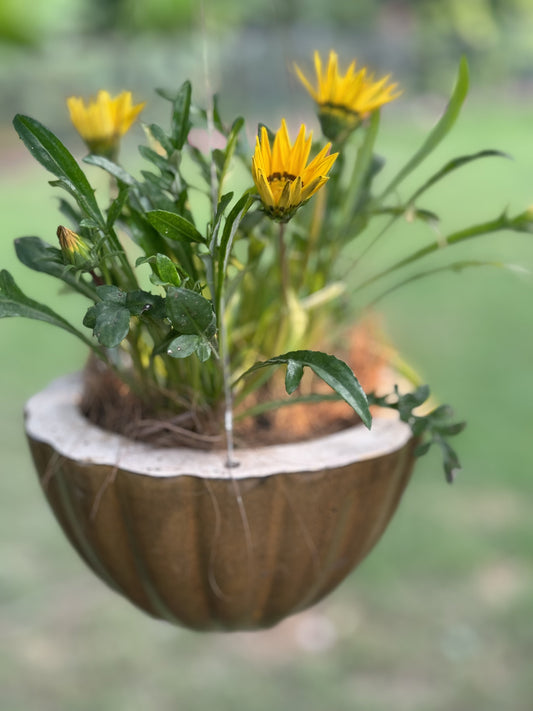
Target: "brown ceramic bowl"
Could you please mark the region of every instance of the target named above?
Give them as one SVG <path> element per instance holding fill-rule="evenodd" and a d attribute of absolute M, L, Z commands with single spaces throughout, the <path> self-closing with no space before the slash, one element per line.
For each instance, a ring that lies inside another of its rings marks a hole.
<path fill-rule="evenodd" d="M 237 451 L 238 468 L 226 469 L 224 452 L 201 452 L 187 448 L 158 449 L 94 427 L 80 413 L 81 376 L 66 376 L 51 384 L 26 404 L 26 429 L 34 461 L 46 496 L 68 539 L 96 574 L 117 591 L 151 615 L 195 629 L 250 629 L 268 627 L 316 602 L 338 585 L 377 543 L 396 508 L 412 471 L 414 444 L 408 427 L 394 419 L 375 418 L 371 432 L 361 425 L 314 441 Z"/>

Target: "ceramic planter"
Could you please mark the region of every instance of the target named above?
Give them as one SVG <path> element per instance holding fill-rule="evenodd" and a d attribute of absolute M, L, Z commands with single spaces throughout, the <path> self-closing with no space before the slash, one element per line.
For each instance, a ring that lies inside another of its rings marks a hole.
<path fill-rule="evenodd" d="M 412 471 L 414 444 L 407 426 L 394 419 L 377 417 L 370 432 L 361 425 L 314 441 L 237 451 L 238 468 L 226 469 L 224 452 L 201 452 L 185 448 L 157 449 L 96 428 L 81 415 L 77 406 L 81 393 L 81 376 L 64 376 L 26 403 L 26 429 L 34 461 L 46 496 L 68 539 L 96 574 L 117 591 L 151 615 L 195 629 L 250 629 L 271 626 L 286 616 L 310 606 L 332 590 L 364 558 L 380 538 L 398 504 Z"/>

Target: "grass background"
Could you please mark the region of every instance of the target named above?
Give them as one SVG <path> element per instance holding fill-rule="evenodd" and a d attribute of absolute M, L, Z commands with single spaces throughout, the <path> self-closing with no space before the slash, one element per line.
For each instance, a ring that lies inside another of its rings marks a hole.
<path fill-rule="evenodd" d="M 445 484 L 437 456 L 421 460 L 395 519 L 375 551 L 341 587 L 320 605 L 266 632 L 237 634 L 197 634 L 149 619 L 104 586 L 85 567 L 64 539 L 40 492 L 24 440 L 22 422 L 23 401 L 52 378 L 81 366 L 86 353 L 73 339 L 42 324 L 10 320 L 0 323 L 0 604 L 0 697 L 5 711 L 120 711 L 202 709 L 263 711 L 272 708 L 314 711 L 391 711 L 530 710 L 533 698 L 533 550 L 531 446 L 533 387 L 533 297 L 531 277 L 488 268 L 416 282 L 382 302 L 386 330 L 403 355 L 421 372 L 439 398 L 451 403 L 470 426 L 456 443 L 465 467 L 453 487 Z M 476 164 L 428 195 L 426 206 L 446 213 L 445 231 L 504 209 L 519 211 L 533 202 L 532 108 L 498 99 L 470 102 L 447 144 L 430 160 L 429 171 L 455 155 L 493 146 L 513 154 L 514 160 L 493 159 Z M 0 266 L 9 268 L 30 295 L 48 301 L 65 315 L 74 314 L 73 306 L 46 276 L 27 273 L 13 258 L 12 238 L 35 233 L 52 242 L 58 220 L 54 191 L 46 186 L 47 175 L 32 164 L 9 130 L 2 138 L 0 189 Z M 391 111 L 384 117 L 380 147 L 394 168 L 407 158 L 437 115 L 438 107 L 416 103 L 408 116 Z M 533 267 L 533 237 L 508 233 L 456 249 L 455 258 L 482 257 Z M 391 249 L 430 239 L 428 231 L 403 225 L 391 235 Z"/>

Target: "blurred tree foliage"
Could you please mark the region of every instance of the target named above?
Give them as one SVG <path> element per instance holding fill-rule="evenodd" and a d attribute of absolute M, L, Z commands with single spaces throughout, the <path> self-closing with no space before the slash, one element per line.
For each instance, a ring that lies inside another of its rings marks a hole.
<path fill-rule="evenodd" d="M 316 48 L 326 52 L 333 44 L 344 59 L 355 56 L 378 72 L 391 70 L 412 91 L 436 91 L 449 84 L 451 65 L 455 66 L 460 55 L 467 55 L 477 86 L 497 87 L 510 80 L 533 80 L 533 0 L 345 0 L 245 0 L 75 0 L 0 0 L 0 51 L 5 58 L 0 64 L 0 80 L 4 85 L 4 102 L 23 110 L 32 110 L 30 103 L 36 63 L 58 85 L 60 93 L 72 92 L 75 85 L 84 84 L 86 92 L 93 89 L 90 77 L 100 80 L 104 70 L 108 84 L 120 88 L 126 84 L 142 89 L 157 76 L 164 80 L 163 71 L 179 53 L 180 67 L 190 74 L 199 32 L 204 26 L 214 43 L 220 44 L 218 70 L 223 79 L 238 77 L 243 94 L 258 82 L 258 68 L 268 61 L 273 74 L 287 65 L 289 55 L 304 60 Z M 276 91 L 276 87 L 265 85 L 256 94 Z M 143 56 L 142 67 L 133 68 L 135 57 Z M 38 101 L 48 101 L 45 94 Z M 25 51 L 16 53 L 18 45 Z"/>
<path fill-rule="evenodd" d="M 298 23 L 345 27 L 346 23 L 356 26 L 374 27 L 383 22 L 397 22 L 417 27 L 430 37 L 435 34 L 446 35 L 458 42 L 476 48 L 483 48 L 497 43 L 510 24 L 531 20 L 533 9 L 531 0 L 357 0 L 331 0 L 327 4 L 316 0 L 274 0 L 266 4 L 261 0 L 206 0 L 205 7 L 210 20 L 232 26 L 250 23 L 264 25 Z M 79 32 L 172 32 L 183 29 L 198 22 L 201 4 L 198 0 L 79 0 L 49 0 L 39 3 L 29 0 L 0 0 L 0 40 L 12 42 L 42 42 L 69 23 L 76 23 Z"/>
<path fill-rule="evenodd" d="M 76 31 L 81 19 L 83 7 L 87 4 L 86 0 L 47 0 L 39 3 L 32 0 L 0 0 L 0 42 L 9 44 L 32 45 L 38 45 L 46 41 L 55 34 L 62 32 Z"/>

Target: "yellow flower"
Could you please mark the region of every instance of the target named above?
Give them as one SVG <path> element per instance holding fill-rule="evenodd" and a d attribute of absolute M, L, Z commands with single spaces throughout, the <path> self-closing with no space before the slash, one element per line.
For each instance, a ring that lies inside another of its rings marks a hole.
<path fill-rule="evenodd" d="M 91 100 L 86 106 L 82 98 L 71 97 L 66 100 L 72 122 L 91 152 L 100 155 L 113 156 L 117 149 L 121 138 L 129 129 L 146 104 L 142 103 L 133 106 L 131 92 L 124 91 L 113 99 L 107 91 L 100 90 L 95 100 Z"/>
<path fill-rule="evenodd" d="M 338 154 L 329 154 L 331 144 L 327 144 L 310 163 L 306 164 L 310 153 L 312 142 L 312 133 L 306 138 L 306 125 L 301 126 L 294 145 L 291 145 L 285 120 L 283 118 L 281 126 L 276 134 L 271 148 L 268 133 L 264 125 L 256 141 L 255 152 L 252 161 L 252 172 L 254 181 L 265 209 L 271 217 L 281 222 L 287 222 L 297 209 L 325 184 L 328 179 L 327 174 L 331 168 Z"/>
<path fill-rule="evenodd" d="M 366 66 L 356 72 L 356 60 L 352 61 L 345 74 L 341 75 L 338 68 L 338 57 L 335 51 L 330 52 L 327 67 L 324 71 L 319 53 L 315 51 L 314 58 L 316 77 L 316 88 L 311 83 L 295 63 L 294 68 L 300 80 L 318 105 L 319 117 L 324 134 L 331 140 L 342 140 L 376 109 L 398 97 L 402 92 L 397 90 L 397 84 L 389 84 L 390 74 L 375 82 L 373 73 L 368 76 Z"/>

